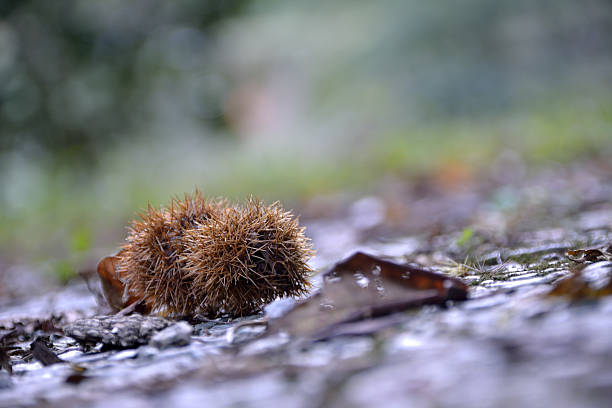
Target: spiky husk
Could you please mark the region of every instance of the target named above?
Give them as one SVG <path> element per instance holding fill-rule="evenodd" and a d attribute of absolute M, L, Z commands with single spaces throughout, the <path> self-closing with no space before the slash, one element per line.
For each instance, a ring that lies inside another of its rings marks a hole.
<path fill-rule="evenodd" d="M 185 262 L 182 256 L 185 249 L 186 231 L 204 224 L 222 210 L 223 202 L 211 202 L 204 199 L 197 190 L 193 196 L 185 195 L 185 200 L 173 199 L 169 208 L 157 210 L 149 206 L 146 212 L 139 215 L 141 220 L 132 221 L 126 241 L 119 256 L 118 275 L 122 277 L 127 289 L 126 296 L 144 299 L 148 310 L 155 310 L 166 314 L 183 315 L 192 313 L 199 303 L 192 295 L 193 280 L 185 268 Z"/>
<path fill-rule="evenodd" d="M 280 296 L 298 296 L 304 294 L 309 288 L 308 278 L 311 271 L 306 262 L 312 255 L 311 244 L 304 234 L 304 230 L 292 214 L 283 210 L 278 203 L 267 206 L 258 200 L 250 199 L 241 207 L 231 207 L 214 215 L 206 222 L 187 232 L 187 246 L 182 258 L 193 286 L 193 298 L 199 300 L 198 311 L 211 316 L 226 314 L 233 317 L 248 315 L 260 310 L 262 306 Z"/>

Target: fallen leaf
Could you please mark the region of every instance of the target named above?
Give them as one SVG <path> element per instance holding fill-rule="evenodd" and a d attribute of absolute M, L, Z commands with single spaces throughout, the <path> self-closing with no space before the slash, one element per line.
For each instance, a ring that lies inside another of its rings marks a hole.
<path fill-rule="evenodd" d="M 40 362 L 45 366 L 51 365 L 56 363 L 60 363 L 65 362 L 54 353 L 45 343 L 41 338 L 37 338 L 31 343 L 30 347 L 32 354 L 35 359 Z"/>
<path fill-rule="evenodd" d="M 121 251 L 115 255 L 103 258 L 98 264 L 97 268 L 97 272 L 100 278 L 105 299 L 113 311 L 118 312 L 131 305 L 143 300 L 132 295 L 125 296 L 125 285 L 122 280 L 122 276 L 119 275 L 117 268 Z M 151 311 L 145 303 L 136 306 L 138 312 L 147 313 Z"/>
<path fill-rule="evenodd" d="M 358 252 L 338 264 L 324 275 L 323 285 L 320 291 L 297 305 L 287 313 L 279 318 L 270 320 L 271 331 L 277 330 L 284 331 L 292 335 L 319 339 L 327 337 L 337 330 L 339 325 L 387 315 L 423 305 L 442 305 L 451 300 L 461 301 L 467 299 L 467 286 L 459 280 L 409 265 L 401 265 L 359 252 Z"/>
<path fill-rule="evenodd" d="M 568 298 L 574 301 L 596 299 L 605 296 L 612 295 L 612 262 L 607 261 L 593 263 L 588 265 L 581 265 L 574 269 L 570 276 L 559 281 L 555 285 L 549 293 L 550 296 L 560 296 Z"/>
<path fill-rule="evenodd" d="M 6 370 L 11 376 L 12 374 L 12 367 L 10 363 L 10 358 L 5 347 L 4 346 L 0 346 L 0 368 L 2 368 Z"/>
<path fill-rule="evenodd" d="M 72 374 L 71 374 L 66 377 L 65 382 L 70 384 L 77 385 L 84 381 L 85 380 L 89 379 L 90 377 L 86 375 L 81 372 L 76 372 Z"/>
<path fill-rule="evenodd" d="M 117 272 L 117 264 L 120 259 L 116 256 L 110 256 L 102 259 L 98 264 L 97 271 L 100 278 L 104 296 L 110 307 L 114 312 L 121 310 L 124 306 L 123 300 L 124 284 L 119 279 Z"/>
<path fill-rule="evenodd" d="M 353 322 L 346 322 L 339 324 L 332 325 L 316 339 L 322 339 L 340 336 L 359 336 L 377 333 L 389 327 L 395 326 L 406 321 L 410 318 L 409 315 L 398 313 L 397 313 L 386 316 L 382 316 L 371 319 L 366 319 Z"/>
<path fill-rule="evenodd" d="M 567 252 L 567 257 L 571 260 L 575 262 L 582 263 L 587 262 L 608 261 L 612 261 L 612 245 L 607 246 L 596 248 L 585 249 L 569 250 Z"/>

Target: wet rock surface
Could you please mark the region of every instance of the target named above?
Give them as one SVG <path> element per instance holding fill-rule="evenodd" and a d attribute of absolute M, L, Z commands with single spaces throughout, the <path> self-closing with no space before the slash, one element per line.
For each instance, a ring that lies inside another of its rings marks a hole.
<path fill-rule="evenodd" d="M 605 253 L 612 241 L 612 178 L 606 167 L 582 167 L 557 173 L 540 173 L 527 180 L 506 180 L 490 186 L 467 187 L 463 192 L 426 193 L 418 200 L 406 192 L 405 201 L 417 203 L 410 211 L 396 207 L 387 193 L 331 215 L 329 219 L 310 219 L 308 231 L 320 252 L 312 264 L 322 272 L 357 249 L 398 262 L 411 262 L 461 280 L 469 286 L 468 301 L 417 307 L 375 318 L 346 322 L 321 341 L 303 338 L 273 327 L 276 321 L 296 304 L 287 300 L 275 301 L 266 308 L 267 318 L 259 315 L 233 320 L 223 318 L 177 323 L 155 316 L 95 316 L 99 310 L 91 294 L 80 285 L 11 305 L 0 313 L 0 335 L 6 340 L 4 346 L 14 374 L 0 370 L 0 407 L 93 407 L 122 406 L 153 408 L 171 406 L 367 407 L 372 406 L 450 407 L 533 406 L 578 407 L 609 407 L 612 394 L 612 297 L 606 291 L 612 269 Z M 44 335 L 53 352 L 65 362 L 44 366 L 28 354 L 33 337 Z M 566 251 L 596 248 L 604 257 L 573 260 Z M 312 278 L 317 287 L 324 281 L 321 273 Z M 439 225 L 423 227 L 424 219 Z M 587 286 L 577 288 L 572 279 Z"/>
<path fill-rule="evenodd" d="M 64 333 L 69 336 L 81 342 L 91 344 L 102 343 L 103 345 L 121 347 L 126 348 L 148 343 L 152 336 L 166 328 L 172 323 L 160 317 L 152 316 L 142 316 L 138 314 L 134 314 L 129 316 L 101 316 L 85 319 L 81 319 L 64 327 Z"/>

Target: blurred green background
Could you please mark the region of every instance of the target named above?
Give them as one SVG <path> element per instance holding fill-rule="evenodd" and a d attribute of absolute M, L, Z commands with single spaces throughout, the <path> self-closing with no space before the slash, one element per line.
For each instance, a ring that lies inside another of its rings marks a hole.
<path fill-rule="evenodd" d="M 461 162 L 479 172 L 508 149 L 520 155 L 531 166 L 612 153 L 612 3 L 607 0 L 565 0 L 365 1 L 129 0 L 3 0 L 0 6 L 0 267 L 18 263 L 40 263 L 60 277 L 70 277 L 81 262 L 117 248 L 125 234 L 124 225 L 134 213 L 149 203 L 156 205 L 197 186 L 207 194 L 239 198 L 249 194 L 297 205 L 314 196 L 340 190 L 366 191 L 387 173 L 408 180 L 450 162 Z"/>

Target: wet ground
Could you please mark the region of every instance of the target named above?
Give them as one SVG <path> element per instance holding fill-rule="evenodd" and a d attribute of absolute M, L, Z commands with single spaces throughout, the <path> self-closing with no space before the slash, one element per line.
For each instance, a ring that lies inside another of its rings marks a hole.
<path fill-rule="evenodd" d="M 220 407 L 248 406 L 345 407 L 383 406 L 388 407 L 514 407 L 518 406 L 609 407 L 612 403 L 612 297 L 605 291 L 612 275 L 611 255 L 606 249 L 612 242 L 612 168 L 604 163 L 581 163 L 574 166 L 530 172 L 509 158 L 485 176 L 456 180 L 452 171 L 413 184 L 389 178 L 369 197 L 337 196 L 317 199 L 303 209 L 303 220 L 318 252 L 311 265 L 319 272 L 312 280 L 321 286 L 321 272 L 358 250 L 395 261 L 416 263 L 434 271 L 463 280 L 469 286 L 469 300 L 411 308 L 402 312 L 348 322 L 321 340 L 297 336 L 273 323 L 294 304 L 286 299 L 272 303 L 263 315 L 230 321 L 224 319 L 183 322 L 148 322 L 150 333 L 139 332 L 144 344 L 79 344 L 73 323 L 104 312 L 85 283 L 77 283 L 34 297 L 4 297 L 0 314 L 0 336 L 13 338 L 0 374 L 0 407 L 31 406 L 65 407 L 80 406 L 121 407 L 211 406 Z M 44 337 L 50 350 L 65 362 L 45 365 L 30 350 L 35 336 Z M 559 283 L 575 274 L 591 289 L 578 290 L 574 281 L 566 288 Z M 596 253 L 569 252 L 589 248 L 598 248 Z M 122 336 L 119 330 L 109 330 L 108 336 Z M 132 315 L 117 319 L 141 319 Z M 4 288 L 12 281 L 5 276 Z"/>

